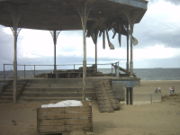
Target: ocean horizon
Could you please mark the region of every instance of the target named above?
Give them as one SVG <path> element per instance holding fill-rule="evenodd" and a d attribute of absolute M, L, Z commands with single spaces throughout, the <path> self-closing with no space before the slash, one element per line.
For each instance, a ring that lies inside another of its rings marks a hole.
<path fill-rule="evenodd" d="M 145 69 L 147 68 L 142 68 L 140 69 L 134 69 L 134 73 L 143 80 L 180 80 L 180 68 L 153 68 Z"/>
<path fill-rule="evenodd" d="M 134 69 L 134 72 L 137 77 L 141 78 L 141 80 L 180 80 L 180 68 L 138 68 Z M 27 70 L 25 73 L 25 77 L 29 78 L 33 77 L 35 72 L 35 76 L 36 75 L 44 73 L 50 73 L 54 70 L 50 69 L 51 70 L 44 69 L 46 70 L 37 70 L 34 72 L 34 70 Z M 112 72 L 112 69 L 108 68 L 102 68 L 98 71 L 105 73 L 110 73 L 115 71 L 113 70 Z M 12 70 L 9 70 L 5 72 L 6 76 L 6 78 L 12 78 L 13 72 L 12 74 Z M 25 71 L 22 70 L 18 71 L 18 75 L 21 79 L 22 78 L 24 77 L 24 72 Z M 2 71 L 0 71 L 0 79 L 3 79 L 4 77 L 4 72 Z"/>

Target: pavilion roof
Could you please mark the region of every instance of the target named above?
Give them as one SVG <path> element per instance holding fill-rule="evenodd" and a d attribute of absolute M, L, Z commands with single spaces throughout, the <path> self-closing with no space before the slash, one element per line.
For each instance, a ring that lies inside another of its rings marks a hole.
<path fill-rule="evenodd" d="M 0 0 L 0 24 L 7 26 L 13 26 L 13 18 L 17 15 L 20 19 L 18 27 L 23 28 L 39 29 L 50 30 L 75 30 L 82 29 L 80 18 L 79 13 L 78 15 L 78 10 L 82 8 L 82 4 L 85 0 Z M 99 29 L 105 29 L 116 22 L 120 22 L 122 24 L 127 24 L 127 15 L 133 23 L 139 23 L 147 9 L 147 1 L 143 0 L 86 0 L 88 3 L 88 7 L 90 11 L 87 23 L 90 28 L 94 26 Z"/>

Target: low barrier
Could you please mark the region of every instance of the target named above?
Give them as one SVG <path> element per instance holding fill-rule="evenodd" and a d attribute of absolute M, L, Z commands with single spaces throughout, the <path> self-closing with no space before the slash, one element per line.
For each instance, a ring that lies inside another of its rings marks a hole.
<path fill-rule="evenodd" d="M 18 64 L 17 67 L 18 71 L 17 72 L 18 78 L 34 78 L 36 75 L 46 73 L 53 73 L 54 71 L 54 65 L 24 65 Z M 13 79 L 13 64 L 3 64 L 3 70 L 4 71 L 0 72 L 0 78 L 5 80 L 8 79 Z M 116 64 L 118 64 L 118 62 L 114 62 L 116 63 L 112 63 L 98 64 L 97 66 L 97 70 L 102 72 L 105 73 L 114 73 L 115 71 L 113 66 L 111 65 Z M 66 70 L 76 70 L 83 66 L 81 65 L 83 64 L 64 64 L 60 65 L 56 65 L 57 72 L 59 70 L 65 71 Z M 92 64 L 87 64 L 87 67 L 90 66 L 94 65 Z"/>
<path fill-rule="evenodd" d="M 162 101 L 162 97 L 161 93 L 153 93 L 151 94 L 134 94 L 134 104 L 150 104 L 158 102 L 161 102 Z"/>

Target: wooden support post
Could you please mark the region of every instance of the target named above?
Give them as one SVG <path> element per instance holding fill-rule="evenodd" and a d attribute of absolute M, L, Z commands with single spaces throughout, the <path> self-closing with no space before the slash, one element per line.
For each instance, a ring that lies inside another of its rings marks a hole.
<path fill-rule="evenodd" d="M 83 6 L 79 11 L 79 13 L 82 25 L 83 35 L 83 81 L 82 96 L 82 101 L 85 101 L 85 97 L 86 83 L 86 72 L 87 68 L 86 70 L 87 66 L 87 55 L 86 40 L 86 28 L 87 22 L 89 11 L 87 9 L 87 3 L 85 2 Z"/>
<path fill-rule="evenodd" d="M 130 105 L 133 105 L 133 88 L 131 87 L 129 88 L 130 92 L 129 91 L 130 94 Z"/>
<path fill-rule="evenodd" d="M 14 52 L 13 67 L 13 103 L 16 103 L 17 93 L 17 43 L 18 35 L 20 31 L 20 29 L 18 29 L 17 25 L 14 25 L 11 29 L 13 33 L 14 39 Z"/>
<path fill-rule="evenodd" d="M 114 68 L 112 64 L 113 64 L 112 62 L 111 67 L 111 74 L 113 74 L 113 68 Z"/>
<path fill-rule="evenodd" d="M 13 34 L 14 40 L 14 52 L 13 67 L 13 103 L 16 103 L 17 97 L 17 91 L 16 93 L 17 89 L 17 43 L 18 35 L 21 29 L 19 27 L 18 29 L 19 22 L 20 24 L 21 15 L 19 14 L 20 12 L 19 13 L 19 8 L 16 4 L 16 6 L 10 5 L 7 7 L 11 16 L 12 20 L 12 25 L 11 29 Z"/>
<path fill-rule="evenodd" d="M 24 65 L 24 80 L 26 77 L 26 65 Z"/>
<path fill-rule="evenodd" d="M 132 77 L 133 73 L 133 50 L 132 37 L 133 30 L 133 26 L 134 25 L 130 24 L 130 74 Z"/>
<path fill-rule="evenodd" d="M 133 26 L 132 21 L 128 14 L 125 14 L 125 15 L 127 19 L 128 24 L 127 25 L 127 70 L 130 76 L 134 75 L 133 74 L 133 51 L 132 38 Z"/>
<path fill-rule="evenodd" d="M 54 47 L 54 70 L 55 78 L 57 78 L 57 70 L 56 57 L 56 50 L 57 40 L 60 33 L 60 31 L 54 30 L 49 32 L 51 33 L 53 39 Z"/>
<path fill-rule="evenodd" d="M 57 41 L 56 34 L 56 30 L 53 31 L 54 34 L 53 34 L 54 48 L 54 70 L 55 78 L 57 78 L 57 72 L 56 69 L 57 71 L 56 64 L 56 47 Z"/>
<path fill-rule="evenodd" d="M 97 71 L 97 42 L 95 45 L 95 61 L 96 73 Z"/>
<path fill-rule="evenodd" d="M 86 25 L 85 16 L 83 16 L 83 21 L 82 25 L 83 29 L 83 87 L 82 98 L 83 102 L 85 100 L 85 96 L 86 84 L 86 72 L 87 68 L 86 70 L 87 66 L 87 62 L 86 59 L 87 61 L 86 47 Z M 85 10 L 84 12 L 86 12 Z"/>
<path fill-rule="evenodd" d="M 133 105 L 133 87 L 127 87 L 126 90 L 126 104 L 129 105 Z"/>
<path fill-rule="evenodd" d="M 129 87 L 127 87 L 126 90 L 126 104 L 129 105 Z"/>
<path fill-rule="evenodd" d="M 128 23 L 128 27 L 127 40 L 127 57 L 126 68 L 129 74 L 129 25 Z"/>
<path fill-rule="evenodd" d="M 6 73 L 5 64 L 3 64 L 3 75 L 4 81 L 6 78 Z"/>
<path fill-rule="evenodd" d="M 36 70 L 35 65 L 33 66 L 34 68 L 33 72 L 34 70 L 33 74 L 34 72 L 34 79 L 36 74 L 35 72 Z"/>
<path fill-rule="evenodd" d="M 17 83 L 17 38 L 18 36 L 17 31 L 17 27 L 15 27 L 13 28 L 14 32 L 14 59 L 13 63 L 14 67 L 13 65 L 14 69 L 14 78 L 13 89 L 14 87 L 13 96 L 13 102 L 16 103 L 16 99 L 17 95 L 16 90 L 17 92 L 17 85 L 16 87 Z"/>

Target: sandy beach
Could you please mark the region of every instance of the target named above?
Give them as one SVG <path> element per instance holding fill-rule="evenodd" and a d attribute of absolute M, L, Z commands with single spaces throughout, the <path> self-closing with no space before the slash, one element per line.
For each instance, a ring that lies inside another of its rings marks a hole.
<path fill-rule="evenodd" d="M 153 93 L 156 87 L 161 87 L 162 91 L 162 95 L 166 97 L 162 99 L 162 102 L 149 104 L 145 104 L 129 106 L 122 104 L 121 110 L 117 111 L 113 113 L 99 113 L 96 105 L 93 105 L 93 120 L 94 134 L 97 135 L 180 135 L 180 81 L 141 81 L 141 85 L 134 89 L 135 99 L 137 94 L 138 95 L 144 94 L 148 95 Z M 10 103 L 6 104 L 0 104 L 0 135 L 38 135 L 36 125 L 37 121 L 36 109 L 43 103 L 19 103 L 15 104 Z M 168 88 L 171 86 L 175 86 L 176 90 L 176 96 L 168 96 Z"/>

